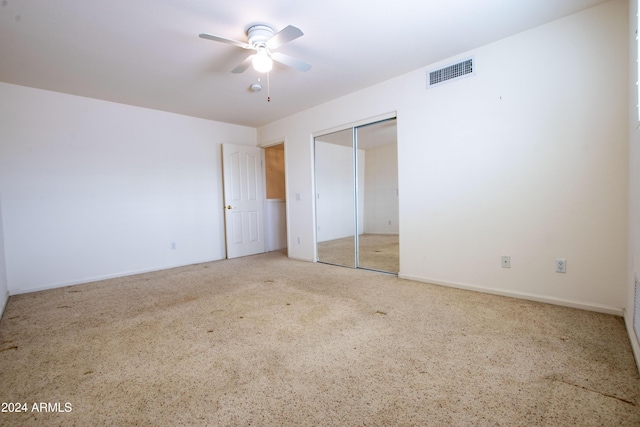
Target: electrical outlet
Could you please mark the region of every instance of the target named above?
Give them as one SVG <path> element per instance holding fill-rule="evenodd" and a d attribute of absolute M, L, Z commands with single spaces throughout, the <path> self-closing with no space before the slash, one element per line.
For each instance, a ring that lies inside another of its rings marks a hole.
<path fill-rule="evenodd" d="M 566 273 L 566 259 L 556 259 L 555 262 L 555 271 L 559 273 Z"/>
<path fill-rule="evenodd" d="M 176 242 L 171 242 L 170 245 L 170 249 L 172 250 L 176 250 Z"/>
<path fill-rule="evenodd" d="M 301 244 L 301 238 L 299 237 L 297 237 L 297 243 L 300 244 Z"/>
<path fill-rule="evenodd" d="M 510 256 L 502 256 L 501 258 L 501 262 L 502 268 L 510 268 Z"/>

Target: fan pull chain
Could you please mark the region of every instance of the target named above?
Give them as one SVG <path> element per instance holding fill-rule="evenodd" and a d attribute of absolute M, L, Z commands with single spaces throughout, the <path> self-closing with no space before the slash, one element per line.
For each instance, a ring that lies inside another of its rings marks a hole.
<path fill-rule="evenodd" d="M 270 102 L 270 74 L 271 73 L 267 72 L 267 84 L 268 94 L 267 101 Z"/>

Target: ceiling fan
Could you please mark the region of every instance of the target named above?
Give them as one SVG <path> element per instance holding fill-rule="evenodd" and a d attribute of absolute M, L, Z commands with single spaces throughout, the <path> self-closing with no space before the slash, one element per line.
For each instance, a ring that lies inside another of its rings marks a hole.
<path fill-rule="evenodd" d="M 256 51 L 256 53 L 249 56 L 230 72 L 238 74 L 244 72 L 251 64 L 259 72 L 267 72 L 271 70 L 274 60 L 300 71 L 308 71 L 311 67 L 311 65 L 292 57 L 279 52 L 272 52 L 277 48 L 303 35 L 303 32 L 297 27 L 290 25 L 276 33 L 272 27 L 262 24 L 257 24 L 249 27 L 246 31 L 248 39 L 247 43 L 218 36 L 205 33 L 199 35 L 200 38 L 211 40 L 233 45 L 239 47 Z"/>

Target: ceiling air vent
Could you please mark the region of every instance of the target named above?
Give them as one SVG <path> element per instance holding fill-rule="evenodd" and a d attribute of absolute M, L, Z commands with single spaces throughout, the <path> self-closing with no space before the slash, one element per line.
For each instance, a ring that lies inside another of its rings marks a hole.
<path fill-rule="evenodd" d="M 461 62 L 444 67 L 436 70 L 430 71 L 427 74 L 427 88 L 430 88 L 436 85 L 447 82 L 474 74 L 474 58 L 472 57 Z"/>

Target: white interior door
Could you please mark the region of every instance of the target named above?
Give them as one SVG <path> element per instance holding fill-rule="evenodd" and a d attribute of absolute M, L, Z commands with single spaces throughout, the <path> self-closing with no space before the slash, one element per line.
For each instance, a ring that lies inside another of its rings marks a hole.
<path fill-rule="evenodd" d="M 222 148 L 224 183 L 224 203 L 227 258 L 233 258 L 265 252 L 264 227 L 264 192 L 262 154 L 262 149 L 257 147 L 241 146 L 230 144 L 223 144 Z"/>

